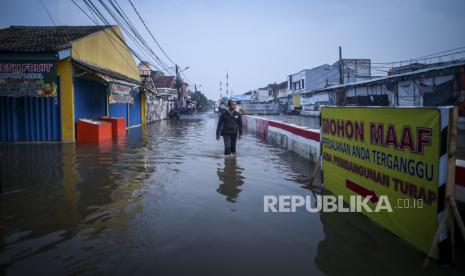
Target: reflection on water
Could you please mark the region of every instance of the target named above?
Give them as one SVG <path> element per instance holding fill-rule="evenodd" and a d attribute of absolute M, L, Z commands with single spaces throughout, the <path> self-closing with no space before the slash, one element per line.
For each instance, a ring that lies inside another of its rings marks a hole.
<path fill-rule="evenodd" d="M 244 182 L 244 178 L 241 174 L 242 168 L 237 165 L 237 160 L 235 156 L 228 156 L 224 158 L 224 168 L 218 168 L 217 171 L 218 177 L 220 181 L 220 185 L 217 190 L 217 192 L 226 196 L 227 201 L 235 203 L 239 193 L 242 191 L 240 187 Z"/>
<path fill-rule="evenodd" d="M 263 195 L 307 195 L 313 197 L 315 192 L 307 184 L 314 165 L 296 155 L 268 144 L 259 137 L 245 135 L 238 143 L 238 154 L 227 158 L 223 156 L 223 143 L 215 140 L 216 115 L 204 115 L 178 121 L 165 121 L 151 125 L 144 129 L 130 129 L 126 138 L 102 144 L 1 144 L 1 177 L 4 193 L 0 195 L 0 275 L 60 274 L 211 275 L 307 275 L 329 274 L 333 275 L 355 271 L 365 274 L 390 274 L 401 271 L 418 272 L 424 255 L 360 215 L 348 214 L 313 214 L 300 210 L 295 213 L 276 214 L 263 212 Z M 437 264 L 431 264 L 432 271 L 438 271 Z M 376 264 L 384 270 L 374 273 Z M 446 269 L 445 272 L 464 271 Z"/>

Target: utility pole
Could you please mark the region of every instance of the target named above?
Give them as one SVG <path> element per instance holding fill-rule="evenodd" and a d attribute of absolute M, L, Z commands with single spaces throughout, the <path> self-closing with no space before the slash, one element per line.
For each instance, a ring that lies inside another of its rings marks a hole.
<path fill-rule="evenodd" d="M 229 95 L 229 85 L 228 81 L 229 75 L 228 77 L 228 73 L 227 71 L 226 78 L 226 96 L 229 100 L 228 95 L 229 97 L 228 93 Z"/>
<path fill-rule="evenodd" d="M 274 84 L 274 87 L 272 91 L 273 91 L 274 101 L 275 102 L 279 101 L 278 100 L 277 98 L 278 94 L 278 89 L 276 81 Z"/>
<path fill-rule="evenodd" d="M 343 67 L 342 52 L 342 48 L 343 47 L 339 46 L 339 84 L 343 84 L 344 83 L 343 72 Z"/>
<path fill-rule="evenodd" d="M 0 195 L 2 192 L 2 173 L 3 167 L 2 156 L 0 152 Z"/>
<path fill-rule="evenodd" d="M 223 98 L 222 95 L 222 83 L 220 80 L 220 101 L 221 103 L 223 99 L 221 98 Z"/>
<path fill-rule="evenodd" d="M 199 103 L 198 104 L 197 95 L 197 86 L 198 85 L 194 84 L 194 99 L 196 107 L 197 107 Z"/>
<path fill-rule="evenodd" d="M 175 66 L 176 70 L 176 84 L 178 99 L 178 108 L 180 108 L 181 102 L 181 93 L 180 88 L 179 71 L 177 63 Z"/>

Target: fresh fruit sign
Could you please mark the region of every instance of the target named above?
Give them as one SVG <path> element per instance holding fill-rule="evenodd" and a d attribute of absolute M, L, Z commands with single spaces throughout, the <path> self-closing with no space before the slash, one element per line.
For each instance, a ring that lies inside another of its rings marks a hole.
<path fill-rule="evenodd" d="M 25 96 L 34 97 L 57 97 L 57 78 L 56 63 L 0 63 L 0 96 L 15 97 L 21 97 Z"/>
<path fill-rule="evenodd" d="M 441 138 L 441 110 L 437 108 L 403 108 L 337 107 L 323 107 L 321 114 L 321 142 L 323 162 L 323 177 L 325 187 L 334 194 L 344 196 L 344 201 L 349 202 L 348 195 L 358 195 L 367 199 L 369 205 L 374 205 L 380 196 L 386 196 L 394 210 L 389 213 L 365 212 L 366 215 L 397 235 L 405 239 L 424 252 L 428 251 L 438 226 L 438 216 L 441 211 L 442 205 L 446 160 L 441 152 L 448 147 L 441 147 L 441 139 L 447 139 L 447 134 Z"/>

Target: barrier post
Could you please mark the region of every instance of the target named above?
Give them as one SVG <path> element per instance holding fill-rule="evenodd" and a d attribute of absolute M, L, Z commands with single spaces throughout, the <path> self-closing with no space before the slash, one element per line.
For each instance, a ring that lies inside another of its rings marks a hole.
<path fill-rule="evenodd" d="M 426 267 L 434 249 L 438 244 L 439 235 L 441 231 L 442 227 L 446 227 L 446 230 L 449 241 L 450 249 L 450 261 L 455 262 L 455 221 L 458 225 L 462 236 L 465 242 L 465 227 L 455 202 L 454 193 L 456 162 L 457 131 L 457 125 L 458 111 L 457 107 L 449 109 L 448 143 L 447 144 L 447 179 L 445 189 L 445 209 L 444 216 L 439 223 L 437 231 L 429 252 L 427 257 L 423 265 Z"/>
<path fill-rule="evenodd" d="M 449 109 L 448 149 L 447 179 L 446 186 L 446 190 L 445 194 L 446 198 L 446 202 L 452 206 L 449 207 L 453 208 L 453 205 L 455 206 L 454 192 L 455 180 L 456 158 L 456 153 L 457 127 L 458 111 L 457 107 Z M 451 262 L 455 262 L 455 236 L 454 215 L 454 211 L 449 208 L 450 212 L 449 213 L 448 223 L 446 227 L 449 239 L 450 238 Z M 453 200 L 454 204 L 452 204 L 450 204 Z"/>
<path fill-rule="evenodd" d="M 2 161 L 2 156 L 0 152 L 0 195 L 2 192 L 2 179 L 3 165 L 1 161 Z"/>
<path fill-rule="evenodd" d="M 3 164 L 2 155 L 0 152 L 0 194 L 2 194 L 2 190 L 3 178 Z"/>

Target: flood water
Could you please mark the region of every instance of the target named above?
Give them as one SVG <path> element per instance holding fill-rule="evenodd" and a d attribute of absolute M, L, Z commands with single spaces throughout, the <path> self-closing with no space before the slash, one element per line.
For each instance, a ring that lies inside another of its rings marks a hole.
<path fill-rule="evenodd" d="M 224 158 L 222 143 L 215 140 L 216 118 L 214 114 L 204 114 L 177 121 L 165 121 L 149 125 L 146 129 L 136 128 L 130 130 L 126 139 L 98 145 L 50 144 L 1 144 L 1 177 L 3 194 L 0 195 L 0 275 L 62 274 L 113 275 L 330 275 L 348 274 L 391 275 L 401 272 L 411 274 L 464 274 L 463 265 L 455 268 L 443 268 L 432 261 L 427 271 L 422 270 L 423 254 L 360 214 L 334 213 L 310 213 L 304 210 L 293 213 L 263 213 L 263 195 L 314 195 L 319 192 L 306 186 L 313 165 L 296 155 L 275 147 L 251 134 L 246 134 L 238 143 L 238 155 Z"/>

